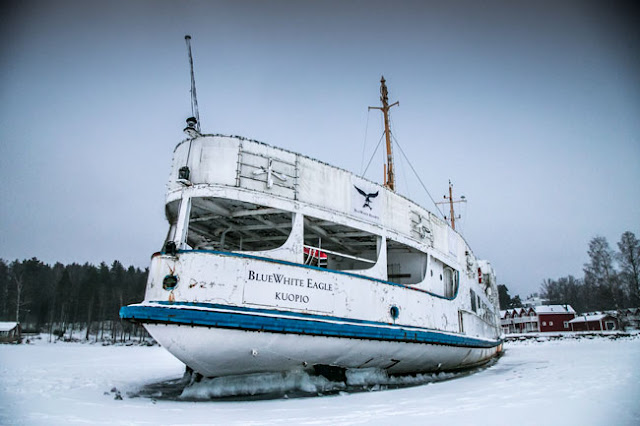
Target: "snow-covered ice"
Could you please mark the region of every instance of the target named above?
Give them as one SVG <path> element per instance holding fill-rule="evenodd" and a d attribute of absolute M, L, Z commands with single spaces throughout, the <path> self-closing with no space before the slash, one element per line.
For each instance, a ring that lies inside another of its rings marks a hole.
<path fill-rule="evenodd" d="M 373 392 L 345 393 L 319 397 L 244 401 L 203 401 L 164 399 L 159 393 L 154 397 L 131 397 L 152 384 L 181 378 L 184 366 L 161 347 L 104 346 L 72 343 L 17 345 L 0 345 L 0 424 L 16 425 L 25 424 L 62 425 L 77 424 L 142 425 L 146 424 L 303 425 L 344 424 L 472 425 L 640 425 L 640 337 L 613 340 L 605 338 L 537 342 L 533 341 L 509 343 L 504 356 L 496 363 L 473 374 L 425 385 Z"/>

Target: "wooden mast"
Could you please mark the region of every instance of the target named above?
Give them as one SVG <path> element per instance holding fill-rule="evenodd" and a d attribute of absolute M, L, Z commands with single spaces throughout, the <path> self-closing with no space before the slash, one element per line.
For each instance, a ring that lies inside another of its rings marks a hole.
<path fill-rule="evenodd" d="M 387 155 L 387 162 L 384 167 L 385 177 L 384 186 L 395 192 L 395 177 L 393 163 L 393 158 L 389 119 L 389 112 L 390 108 L 399 104 L 399 101 L 389 105 L 388 100 L 388 91 L 385 82 L 384 76 L 381 76 L 381 82 L 380 92 L 381 94 L 380 99 L 383 107 L 369 107 L 369 110 L 374 109 L 382 110 L 384 118 L 385 132 Z"/>
<path fill-rule="evenodd" d="M 465 196 L 461 196 L 460 199 L 456 200 L 453 199 L 452 188 L 452 184 L 449 179 L 449 194 L 448 198 L 445 194 L 444 199 L 448 201 L 441 202 L 435 203 L 438 205 L 445 204 L 449 204 L 450 208 L 450 217 L 449 217 L 452 229 L 455 230 L 455 220 L 456 218 L 454 208 L 454 203 L 459 203 L 463 202 L 466 203 L 466 199 Z M 446 217 L 445 215 L 445 219 L 447 219 Z M 460 218 L 460 216 L 457 217 Z"/>
<path fill-rule="evenodd" d="M 452 186 L 451 181 L 449 181 L 449 199 L 450 209 L 451 225 L 453 230 L 455 230 L 455 214 L 453 205 Z"/>

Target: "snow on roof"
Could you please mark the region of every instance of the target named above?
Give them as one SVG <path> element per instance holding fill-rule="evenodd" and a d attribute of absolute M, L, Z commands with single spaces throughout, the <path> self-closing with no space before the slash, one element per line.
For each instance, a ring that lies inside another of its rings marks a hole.
<path fill-rule="evenodd" d="M 575 310 L 569 305 L 541 305 L 533 307 L 533 308 L 537 314 L 563 313 L 574 313 L 575 315 Z"/>
<path fill-rule="evenodd" d="M 4 332 L 9 331 L 15 328 L 18 324 L 17 322 L 0 322 L 0 332 Z"/>
<path fill-rule="evenodd" d="M 604 318 L 611 317 L 609 314 L 596 314 L 592 315 L 582 315 L 575 318 L 569 321 L 569 323 L 588 322 L 596 321 L 600 321 L 604 319 Z"/>

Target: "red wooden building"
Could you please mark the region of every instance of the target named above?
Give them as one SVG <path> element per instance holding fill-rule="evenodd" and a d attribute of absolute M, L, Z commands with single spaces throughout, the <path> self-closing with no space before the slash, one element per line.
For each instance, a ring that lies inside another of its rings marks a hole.
<path fill-rule="evenodd" d="M 534 308 L 538 317 L 539 329 L 540 332 L 549 332 L 572 331 L 569 322 L 575 318 L 576 314 L 575 310 L 569 305 L 542 305 Z"/>
<path fill-rule="evenodd" d="M 589 315 L 582 315 L 577 317 L 570 321 L 569 321 L 572 331 L 600 331 L 619 330 L 619 325 L 618 320 L 614 317 L 608 314 L 593 314 Z"/>
<path fill-rule="evenodd" d="M 569 305 L 542 305 L 540 306 L 510 309 L 505 311 L 501 311 L 501 323 L 504 334 L 518 333 L 571 331 L 570 321 L 575 317 L 576 313 L 574 309 Z"/>

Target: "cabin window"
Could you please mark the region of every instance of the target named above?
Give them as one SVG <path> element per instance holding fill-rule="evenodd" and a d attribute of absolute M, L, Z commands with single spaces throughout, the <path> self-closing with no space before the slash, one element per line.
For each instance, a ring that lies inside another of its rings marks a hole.
<path fill-rule="evenodd" d="M 378 258 L 380 237 L 374 234 L 334 222 L 308 216 L 304 217 L 304 239 L 305 261 L 308 265 L 314 262 L 320 262 L 317 266 L 335 270 L 361 270 L 368 269 L 375 265 Z M 315 252 L 319 255 L 314 257 Z"/>
<path fill-rule="evenodd" d="M 458 291 L 459 277 L 459 271 L 435 257 L 429 255 L 429 263 L 430 277 L 431 278 L 424 280 L 424 289 L 430 292 L 444 297 L 451 298 L 455 297 Z"/>
<path fill-rule="evenodd" d="M 473 312 L 477 312 L 477 304 L 476 293 L 472 290 L 470 290 L 471 308 Z"/>
<path fill-rule="evenodd" d="M 392 240 L 387 240 L 387 270 L 388 280 L 395 283 L 404 284 L 417 284 L 422 282 L 426 276 L 427 260 L 427 254 L 419 250 L 396 241 Z"/>
<path fill-rule="evenodd" d="M 205 250 L 236 251 L 263 251 L 276 249 L 284 244 L 287 240 L 292 228 L 293 214 L 289 212 L 260 205 L 229 199 L 209 197 L 191 198 L 191 206 L 187 236 L 187 243 L 192 249 Z"/>
<path fill-rule="evenodd" d="M 444 296 L 448 298 L 453 298 L 457 292 L 458 286 L 458 273 L 459 272 L 448 266 L 445 266 L 444 271 Z"/>

